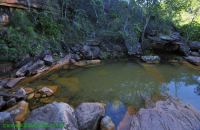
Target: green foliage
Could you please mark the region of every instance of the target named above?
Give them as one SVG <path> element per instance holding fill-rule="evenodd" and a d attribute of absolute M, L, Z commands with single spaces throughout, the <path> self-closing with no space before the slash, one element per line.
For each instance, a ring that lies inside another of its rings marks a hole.
<path fill-rule="evenodd" d="M 134 44 L 141 40 L 145 25 L 147 24 L 147 19 L 150 18 L 146 31 L 156 30 L 161 33 L 168 34 L 172 29 L 172 25 L 176 26 L 188 40 L 199 40 L 200 24 L 200 5 L 198 0 L 164 0 L 160 1 L 156 0 L 130 0 L 129 3 L 124 0 L 114 1 L 116 0 L 108 0 L 111 2 L 100 0 L 60 0 L 58 1 L 49 1 L 48 6 L 46 6 L 44 10 L 28 10 L 30 11 L 13 9 L 9 27 L 7 34 L 8 35 L 0 36 L 0 45 L 1 59 L 5 59 L 13 61 L 17 61 L 18 60 L 27 54 L 33 55 L 37 55 L 46 49 L 48 49 L 54 52 L 58 52 L 62 51 L 61 43 L 71 44 L 81 42 L 88 39 L 99 38 L 105 41 L 116 43 L 128 42 L 129 43 Z M 182 14 L 188 14 L 185 16 Z"/>

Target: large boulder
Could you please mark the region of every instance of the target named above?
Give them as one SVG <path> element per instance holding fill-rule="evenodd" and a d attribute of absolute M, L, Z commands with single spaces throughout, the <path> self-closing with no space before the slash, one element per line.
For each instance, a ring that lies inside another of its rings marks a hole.
<path fill-rule="evenodd" d="M 61 103 L 55 102 L 51 104 L 49 104 L 47 105 L 34 110 L 30 113 L 30 115 L 26 121 L 25 120 L 25 124 L 28 126 L 30 124 L 35 124 L 37 128 L 27 128 L 26 130 L 63 130 L 78 130 L 77 119 L 76 119 L 74 111 L 72 107 L 65 103 Z M 37 126 L 37 122 L 38 123 L 41 125 L 43 125 L 47 124 L 45 129 L 44 127 L 38 128 L 41 126 Z M 57 128 L 54 127 L 57 126 Z M 40 123 L 44 123 L 42 124 Z M 50 127 L 51 126 L 53 127 Z"/>
<path fill-rule="evenodd" d="M 189 46 L 191 50 L 199 50 L 200 48 L 200 42 L 198 41 L 194 41 L 190 43 Z"/>
<path fill-rule="evenodd" d="M 142 109 L 137 115 L 133 116 L 133 119 L 131 123 L 131 130 L 145 130 L 149 129 L 153 130 L 157 129 L 162 130 L 187 130 L 191 130 L 195 129 L 196 130 L 200 129 L 200 113 L 196 111 L 190 107 L 175 101 L 170 100 L 166 100 L 168 101 L 162 102 L 162 101 L 157 103 L 155 108 L 151 109 Z"/>
<path fill-rule="evenodd" d="M 79 129 L 82 130 L 97 130 L 98 126 L 99 123 L 101 118 L 105 115 L 105 111 L 104 104 L 98 103 L 83 103 L 81 104 L 76 108 L 75 113 L 78 120 Z"/>
<path fill-rule="evenodd" d="M 124 117 L 128 119 L 123 119 L 124 122 L 121 122 L 122 125 L 127 125 L 122 127 L 118 130 L 199 130 L 200 128 L 200 113 L 194 109 L 190 106 L 183 104 L 180 102 L 176 100 L 172 99 L 169 99 L 165 101 L 158 101 L 154 107 L 153 108 L 141 109 L 140 110 L 137 114 L 133 115 L 126 116 Z"/>

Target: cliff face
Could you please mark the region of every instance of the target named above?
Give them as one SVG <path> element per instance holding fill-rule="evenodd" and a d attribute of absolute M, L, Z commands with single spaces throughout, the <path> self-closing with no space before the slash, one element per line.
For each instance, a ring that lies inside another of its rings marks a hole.
<path fill-rule="evenodd" d="M 14 7 L 17 8 L 25 8 L 23 9 L 28 8 L 41 8 L 46 5 L 47 0 L 0 0 L 0 6 Z"/>

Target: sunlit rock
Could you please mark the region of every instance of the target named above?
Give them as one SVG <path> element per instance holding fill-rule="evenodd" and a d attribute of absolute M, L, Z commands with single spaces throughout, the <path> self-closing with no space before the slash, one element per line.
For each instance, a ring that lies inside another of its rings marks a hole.
<path fill-rule="evenodd" d="M 20 102 L 16 105 L 11 108 L 10 108 L 7 110 L 6 111 L 10 113 L 14 116 L 14 120 L 16 121 L 23 122 L 26 118 L 29 112 L 29 104 L 27 102 L 23 101 Z"/>

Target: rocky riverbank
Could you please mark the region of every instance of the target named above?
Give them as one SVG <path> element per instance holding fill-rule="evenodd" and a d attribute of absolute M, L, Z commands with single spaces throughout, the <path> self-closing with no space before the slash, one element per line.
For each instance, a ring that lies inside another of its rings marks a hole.
<path fill-rule="evenodd" d="M 138 113 L 134 114 L 128 111 L 124 118 L 120 123 L 120 125 L 116 128 L 110 117 L 106 116 L 105 111 L 105 105 L 100 103 L 82 103 L 75 109 L 71 106 L 65 103 L 60 102 L 55 102 L 36 109 L 30 112 L 28 104 L 24 101 L 19 102 L 17 105 L 3 112 L 0 112 L 0 127 L 14 130 L 20 127 L 27 130 L 44 130 L 42 129 L 50 130 L 54 129 L 61 130 L 112 130 L 116 129 L 121 130 L 147 130 L 151 129 L 153 130 L 157 129 L 162 130 L 200 130 L 200 113 L 198 112 L 190 106 L 184 104 L 174 99 L 168 99 L 165 101 L 158 101 L 153 107 L 149 108 L 142 108 Z"/>

